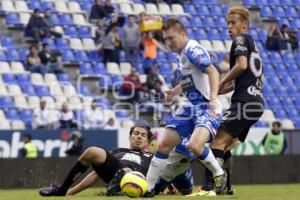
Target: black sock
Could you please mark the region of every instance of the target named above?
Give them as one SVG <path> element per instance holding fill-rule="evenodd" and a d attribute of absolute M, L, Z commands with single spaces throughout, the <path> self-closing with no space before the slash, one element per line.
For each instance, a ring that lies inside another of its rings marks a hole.
<path fill-rule="evenodd" d="M 216 159 L 219 163 L 222 168 L 223 170 L 224 168 L 224 151 L 219 149 L 211 149 Z"/>
<path fill-rule="evenodd" d="M 227 188 L 230 188 L 231 186 L 231 174 L 233 162 L 232 156 L 230 151 L 227 151 L 224 155 L 224 162 L 225 168 L 227 175 Z"/>
<path fill-rule="evenodd" d="M 77 175 L 80 175 L 84 173 L 88 168 L 89 166 L 84 165 L 78 161 L 77 161 L 69 172 L 64 181 L 60 187 L 62 190 L 66 192 L 79 176 Z"/>

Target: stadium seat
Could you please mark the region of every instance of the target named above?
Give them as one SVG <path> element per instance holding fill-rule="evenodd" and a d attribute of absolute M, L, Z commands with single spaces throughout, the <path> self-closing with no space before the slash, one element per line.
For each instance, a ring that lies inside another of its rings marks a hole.
<path fill-rule="evenodd" d="M 200 40 L 200 44 L 208 51 L 213 51 L 213 48 L 211 42 L 208 40 Z"/>
<path fill-rule="evenodd" d="M 20 120 L 14 120 L 12 121 L 11 122 L 11 129 L 14 130 L 25 130 L 26 127 L 25 126 L 24 122 Z"/>
<path fill-rule="evenodd" d="M 282 127 L 282 129 L 286 129 L 284 130 L 289 129 L 292 130 L 290 129 L 295 129 L 295 127 L 293 121 L 288 119 L 284 119 L 281 121 Z"/>
<path fill-rule="evenodd" d="M 215 5 L 210 7 L 210 11 L 214 17 L 215 16 L 223 16 L 223 12 L 222 7 L 218 5 Z M 220 17 L 216 17 L 218 18 Z M 224 19 L 223 17 L 222 19 Z"/>
<path fill-rule="evenodd" d="M 60 24 L 60 20 L 58 16 L 59 15 L 57 15 L 53 13 L 52 13 L 50 17 L 51 20 L 53 24 L 57 26 L 58 25 Z M 63 28 L 61 27 L 60 27 L 61 29 Z"/>
<path fill-rule="evenodd" d="M 75 25 L 82 26 L 87 26 L 89 25 L 86 21 L 84 16 L 81 14 L 73 14 L 73 20 Z"/>
<path fill-rule="evenodd" d="M 7 96 L 8 94 L 8 92 L 5 85 L 4 84 L 0 84 L 0 96 Z"/>
<path fill-rule="evenodd" d="M 36 94 L 34 88 L 31 84 L 21 84 L 23 85 L 19 85 L 21 86 L 22 92 L 28 96 L 35 96 Z"/>
<path fill-rule="evenodd" d="M 75 50 L 74 53 L 76 61 L 81 62 L 88 62 L 89 60 L 89 59 L 85 51 L 81 50 Z"/>
<path fill-rule="evenodd" d="M 44 38 L 43 39 L 43 43 L 45 43 L 49 45 L 50 49 L 55 50 L 56 50 L 56 46 L 54 40 L 52 38 L 46 37 Z"/>
<path fill-rule="evenodd" d="M 273 15 L 271 7 L 267 6 L 263 6 L 260 11 L 261 18 L 262 17 L 267 17 L 265 18 L 272 17 L 273 17 Z"/>
<path fill-rule="evenodd" d="M 295 29 L 299 29 L 300 27 L 300 19 L 298 18 L 293 18 L 291 22 L 291 27 L 289 28 Z"/>
<path fill-rule="evenodd" d="M 27 49 L 19 49 L 20 61 L 25 62 L 27 58 L 28 53 L 29 55 L 29 50 Z"/>
<path fill-rule="evenodd" d="M 55 107 L 55 103 L 53 97 L 49 96 L 43 96 L 42 98 L 46 103 L 46 108 L 53 110 Z"/>
<path fill-rule="evenodd" d="M 260 119 L 262 121 L 271 122 L 275 121 L 275 117 L 273 112 L 271 112 L 273 111 L 269 109 L 265 109 L 263 114 Z"/>
<path fill-rule="evenodd" d="M 32 10 L 36 9 L 40 9 L 41 7 L 40 2 L 38 1 L 32 1 L 28 2 L 29 4 L 29 8 Z"/>
<path fill-rule="evenodd" d="M 120 69 L 117 63 L 109 62 L 107 64 L 107 69 L 108 73 L 113 74 L 120 75 L 121 73 Z"/>
<path fill-rule="evenodd" d="M 66 62 L 75 62 L 76 60 L 74 55 L 72 51 L 70 50 L 62 50 L 62 60 Z"/>
<path fill-rule="evenodd" d="M 6 13 L 5 20 L 7 25 L 17 26 L 21 25 L 21 23 L 17 14 L 15 13 L 8 13 L 7 15 Z"/>
<path fill-rule="evenodd" d="M 172 14 L 175 15 L 185 15 L 188 14 L 184 12 L 182 5 L 178 4 L 172 4 L 171 6 Z"/>
<path fill-rule="evenodd" d="M 8 0 L 5 0 L 1 1 L 1 9 L 4 11 L 9 13 L 10 12 L 14 12 L 16 11 L 15 7 L 13 3 L 13 1 Z"/>
<path fill-rule="evenodd" d="M 22 73 L 20 74 L 16 74 L 15 76 L 17 80 L 17 83 L 21 85 L 24 84 L 31 84 L 29 75 L 27 74 Z"/>
<path fill-rule="evenodd" d="M 90 51 L 88 51 L 88 53 L 90 61 L 99 62 L 103 61 L 102 60 L 102 57 L 100 56 L 98 51 L 94 50 Z"/>
<path fill-rule="evenodd" d="M 260 121 L 257 121 L 254 125 L 254 127 L 265 128 L 269 127 L 269 123 L 264 121 L 258 120 Z"/>
<path fill-rule="evenodd" d="M 7 86 L 8 92 L 8 94 L 11 96 L 18 96 L 23 95 L 23 94 L 19 86 L 20 85 L 9 85 Z"/>
<path fill-rule="evenodd" d="M 72 96 L 74 97 L 70 97 L 68 102 L 69 106 L 70 109 L 75 110 L 73 109 L 79 110 L 83 108 L 82 103 L 80 98 L 76 96 Z"/>
<path fill-rule="evenodd" d="M 54 4 L 55 4 L 55 8 L 58 13 L 67 13 L 68 11 L 68 9 L 66 3 L 62 1 L 55 1 Z"/>
<path fill-rule="evenodd" d="M 3 110 L 0 109 L 0 122 L 6 120 L 6 118 Z"/>
<path fill-rule="evenodd" d="M 207 36 L 208 34 L 208 39 L 211 40 L 217 40 L 221 39 L 218 29 L 212 28 L 211 27 L 208 31 Z"/>
<path fill-rule="evenodd" d="M 159 15 L 158 9 L 157 8 L 155 4 L 151 3 L 147 3 L 145 4 L 146 12 L 147 13 L 151 15 Z"/>
<path fill-rule="evenodd" d="M 10 130 L 11 128 L 10 124 L 7 120 L 3 120 L 1 121 L 0 122 L 0 130 Z"/>
<path fill-rule="evenodd" d="M 2 109 L 6 109 L 4 108 L 10 109 L 15 107 L 14 103 L 11 97 L 6 96 L 2 96 L 1 98 L 0 96 L 0 108 Z"/>
<path fill-rule="evenodd" d="M 269 5 L 268 0 L 256 0 L 256 4 L 259 5 Z"/>
<path fill-rule="evenodd" d="M 171 13 L 172 15 L 171 10 L 168 4 L 163 3 L 159 3 L 158 6 L 159 13 L 163 15 L 171 15 Z"/>
<path fill-rule="evenodd" d="M 287 13 L 289 17 L 298 17 L 299 16 L 297 12 L 296 8 L 292 7 L 293 6 L 288 6 L 286 10 L 286 14 Z"/>
<path fill-rule="evenodd" d="M 206 5 L 202 5 L 197 7 L 197 12 L 198 16 L 211 16 L 211 14 L 207 6 Z"/>
<path fill-rule="evenodd" d="M 247 7 L 251 7 L 256 5 L 256 4 L 255 0 L 243 0 L 243 5 Z"/>
<path fill-rule="evenodd" d="M 35 109 L 39 107 L 40 103 L 40 98 L 37 96 L 29 96 L 28 99 L 28 104 L 30 108 L 31 109 Z"/>
<path fill-rule="evenodd" d="M 69 75 L 64 73 L 65 74 L 58 74 L 57 76 L 58 80 L 61 84 L 64 83 L 68 83 L 68 85 L 71 81 Z"/>
<path fill-rule="evenodd" d="M 213 50 L 216 52 L 226 52 L 226 49 L 223 42 L 219 40 L 213 40 L 212 43 Z"/>
<path fill-rule="evenodd" d="M 126 110 L 122 109 L 117 109 L 115 112 L 116 118 L 121 121 L 131 119 L 132 117 L 130 113 Z"/>
<path fill-rule="evenodd" d="M 59 95 L 61 96 L 56 96 L 54 97 L 55 101 L 56 110 L 57 109 L 61 109 L 61 105 L 66 102 L 67 102 L 67 97 L 63 96 Z"/>
<path fill-rule="evenodd" d="M 9 84 L 17 84 L 16 80 L 13 74 L 9 73 L 4 73 L 2 74 L 2 78 L 4 82 L 4 83 Z"/>
<path fill-rule="evenodd" d="M 0 74 L 7 73 L 11 73 L 11 70 L 9 65 L 8 62 L 0 62 Z"/>
<path fill-rule="evenodd" d="M 121 3 L 120 5 L 119 3 L 120 11 L 121 13 L 126 15 L 130 15 L 134 13 L 134 12 L 130 4 L 126 3 Z"/>
<path fill-rule="evenodd" d="M 79 26 L 78 35 L 80 38 L 89 38 L 89 40 L 92 36 L 91 35 L 91 31 L 89 27 L 85 26 L 81 26 L 80 28 Z"/>
<path fill-rule="evenodd" d="M 273 15 L 277 17 L 285 17 L 286 15 L 284 8 L 280 6 L 276 6 L 273 10 Z M 271 5 L 273 5 L 272 3 Z"/>
<path fill-rule="evenodd" d="M 104 64 L 102 63 L 96 63 L 93 68 L 93 73 L 96 74 L 107 74 L 108 73 L 106 69 Z"/>
<path fill-rule="evenodd" d="M 130 74 L 132 66 L 130 65 L 132 64 L 125 62 L 127 63 L 123 62 L 121 63 L 120 64 L 120 71 L 122 75 L 126 75 Z"/>
<path fill-rule="evenodd" d="M 215 22 L 213 17 L 206 16 L 208 17 L 204 17 L 202 21 L 203 21 L 203 25 L 204 23 L 207 27 L 211 28 L 215 28 L 216 27 Z"/>
<path fill-rule="evenodd" d="M 50 94 L 47 87 L 42 85 L 35 85 L 34 88 L 37 96 L 41 97 L 44 96 L 50 96 Z"/>
<path fill-rule="evenodd" d="M 50 87 L 54 85 L 58 84 L 57 78 L 55 74 L 51 73 L 46 73 L 44 76 L 45 84 Z"/>
<path fill-rule="evenodd" d="M 77 2 L 68 2 L 68 8 L 70 9 L 68 9 L 70 13 L 81 13 L 82 11 L 79 3 Z"/>
<path fill-rule="evenodd" d="M 132 4 L 133 12 L 136 16 L 137 15 L 142 12 L 145 12 L 145 8 L 143 4 L 138 3 L 134 3 Z"/>
<path fill-rule="evenodd" d="M 16 106 L 16 108 L 21 109 L 27 109 L 29 107 L 28 104 L 27 100 L 26 99 L 23 95 L 19 96 L 15 96 L 13 97 L 14 99 L 14 103 Z"/>
<path fill-rule="evenodd" d="M 64 30 L 64 33 L 68 36 L 73 37 L 77 37 L 78 35 L 77 30 L 75 26 L 66 26 Z"/>
<path fill-rule="evenodd" d="M 7 60 L 10 61 L 20 61 L 21 59 L 20 60 L 20 55 L 18 51 L 15 49 L 8 49 L 7 52 L 6 57 L 7 55 Z"/>
<path fill-rule="evenodd" d="M 273 63 L 283 63 L 282 59 L 279 53 L 274 51 L 270 51 L 269 53 L 270 61 L 271 59 Z"/>
<path fill-rule="evenodd" d="M 81 40 L 77 38 L 71 38 L 69 39 L 70 45 L 70 47 L 73 49 L 79 50 L 83 50 L 83 48 Z"/>
<path fill-rule="evenodd" d="M 44 11 L 49 9 L 52 13 L 53 12 L 56 11 L 54 6 L 52 2 L 50 1 L 41 1 L 41 11 L 44 12 Z"/>
<path fill-rule="evenodd" d="M 104 74 L 100 77 L 99 78 L 99 87 L 102 88 L 108 89 L 112 89 L 113 84 L 112 81 L 111 76 L 107 75 L 104 75 Z"/>
<path fill-rule="evenodd" d="M 90 92 L 88 87 L 84 85 L 80 85 L 78 93 L 84 96 L 91 96 L 91 92 Z"/>
<path fill-rule="evenodd" d="M 50 87 L 49 88 L 50 94 L 53 96 L 62 96 L 63 94 L 63 93 L 59 84 L 55 84 Z"/>
<path fill-rule="evenodd" d="M 82 39 L 83 49 L 86 50 L 96 50 L 96 46 L 94 40 L 90 38 L 84 38 Z"/>
<path fill-rule="evenodd" d="M 226 18 L 218 17 L 215 19 L 215 26 L 218 27 L 227 28 L 227 23 L 225 19 Z"/>
<path fill-rule="evenodd" d="M 268 4 L 271 5 L 280 5 L 281 4 L 280 0 L 268 0 Z"/>
<path fill-rule="evenodd" d="M 16 12 L 29 12 L 29 9 L 25 1 L 15 1 L 15 6 Z"/>
<path fill-rule="evenodd" d="M 62 86 L 64 95 L 68 97 L 72 96 L 76 96 L 77 94 L 77 93 L 73 85 L 64 85 Z"/>
<path fill-rule="evenodd" d="M 38 73 L 31 73 L 30 75 L 31 79 L 31 83 L 34 85 L 43 85 L 45 84 L 44 79 L 42 75 Z"/>
<path fill-rule="evenodd" d="M 80 74 L 93 74 L 94 73 L 92 67 L 90 63 L 83 63 L 81 64 L 80 65 Z"/>
<path fill-rule="evenodd" d="M 73 25 L 74 23 L 70 15 L 68 14 L 62 14 L 59 19 L 60 19 L 60 25 Z"/>
<path fill-rule="evenodd" d="M 56 45 L 57 49 L 61 49 L 59 50 L 64 49 L 69 49 L 69 46 L 67 40 L 62 38 L 58 38 L 57 40 L 56 38 Z"/>

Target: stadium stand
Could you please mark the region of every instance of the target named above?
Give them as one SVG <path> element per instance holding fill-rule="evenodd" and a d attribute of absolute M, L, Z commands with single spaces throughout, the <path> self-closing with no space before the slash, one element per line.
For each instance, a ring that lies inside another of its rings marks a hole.
<path fill-rule="evenodd" d="M 2 0 L 0 4 L 0 12 L 4 17 L 5 27 L 25 27 L 28 22 L 33 9 L 38 8 L 43 12 L 47 9 L 51 9 L 51 17 L 55 30 L 63 34 L 63 38 L 44 38 L 43 42 L 48 43 L 53 51 L 61 53 L 63 64 L 78 64 L 78 74 L 97 74 L 107 77 L 99 79 L 99 87 L 105 87 L 112 88 L 112 81 L 122 81 L 122 75 L 127 75 L 132 67 L 136 67 L 140 75 L 141 82 L 144 83 L 146 78 L 142 65 L 142 57 L 138 58 L 135 66 L 131 65 L 126 58 L 124 51 L 119 52 L 121 63 L 109 63 L 105 66 L 102 62 L 102 57 L 98 53 L 93 39 L 94 35 L 95 25 L 88 22 L 85 17 L 86 13 L 90 12 L 94 0 L 68 0 L 64 1 L 46 0 L 18 0 L 14 1 L 8 0 Z M 31 128 L 32 109 L 37 108 L 39 104 L 39 99 L 44 98 L 48 99 L 49 106 L 55 109 L 59 109 L 61 104 L 67 101 L 76 115 L 80 115 L 82 109 L 90 105 L 92 98 L 88 87 L 82 85 L 77 89 L 75 83 L 70 74 L 47 74 L 43 75 L 29 72 L 26 66 L 26 57 L 29 51 L 25 48 L 20 48 L 12 36 L 2 36 L 0 47 L 0 129 L 18 129 Z M 256 41 L 264 64 L 265 80 L 263 90 L 266 101 L 266 110 L 264 116 L 255 126 L 264 127 L 276 119 L 283 120 L 283 126 L 289 128 L 300 128 L 300 100 L 299 95 L 300 87 L 300 52 L 280 52 L 268 51 L 263 47 L 267 37 L 267 30 L 260 27 L 251 26 L 250 33 Z M 166 4 L 152 4 L 134 0 L 113 4 L 122 16 L 139 13 L 145 11 L 149 14 L 164 16 L 177 15 L 186 26 L 189 36 L 196 39 L 208 50 L 215 53 L 221 59 L 225 52 L 229 51 L 231 43 L 226 28 L 225 15 L 229 6 L 220 3 L 216 0 L 212 1 L 200 1 L 194 0 L 188 1 L 184 5 L 174 4 L 170 6 Z M 251 8 L 259 8 L 261 18 L 278 20 L 279 24 L 287 24 L 293 29 L 300 29 L 300 0 L 242 0 L 244 6 Z M 164 88 L 170 87 L 174 77 L 173 66 L 176 59 L 173 53 L 166 53 L 158 50 L 158 60 L 160 64 L 159 74 L 164 81 Z M 111 107 L 111 102 L 105 98 L 97 103 L 113 114 L 109 114 L 120 121 L 128 120 L 130 114 L 125 110 L 118 110 L 115 114 Z M 126 121 L 122 124 L 133 124 Z"/>

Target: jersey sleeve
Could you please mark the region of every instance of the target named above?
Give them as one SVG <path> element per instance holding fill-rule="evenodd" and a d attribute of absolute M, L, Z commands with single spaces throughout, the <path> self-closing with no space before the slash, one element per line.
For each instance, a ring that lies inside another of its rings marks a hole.
<path fill-rule="evenodd" d="M 211 63 L 211 62 L 208 52 L 200 46 L 198 45 L 191 45 L 186 51 L 186 55 L 187 57 L 190 61 L 191 62 L 203 72 L 204 72 L 205 68 L 212 64 Z"/>
<path fill-rule="evenodd" d="M 233 44 L 234 56 L 246 56 L 247 58 L 248 52 L 249 50 L 247 41 L 245 36 L 240 36 L 242 35 L 238 36 L 234 39 Z"/>

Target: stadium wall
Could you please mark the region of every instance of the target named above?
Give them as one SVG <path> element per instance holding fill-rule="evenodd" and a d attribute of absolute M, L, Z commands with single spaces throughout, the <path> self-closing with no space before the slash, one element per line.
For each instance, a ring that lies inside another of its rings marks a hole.
<path fill-rule="evenodd" d="M 68 172 L 68 171 L 77 158 L 47 158 L 29 159 L 19 158 L 17 159 L 0 159 L 0 188 L 38 188 L 48 186 L 54 183 L 60 183 Z M 300 155 L 288 155 L 284 156 L 240 156 L 234 157 L 233 180 L 234 184 L 264 184 L 287 183 L 291 183 L 300 182 Z M 200 185 L 204 177 L 204 168 L 196 161 L 192 166 L 196 184 Z"/>

